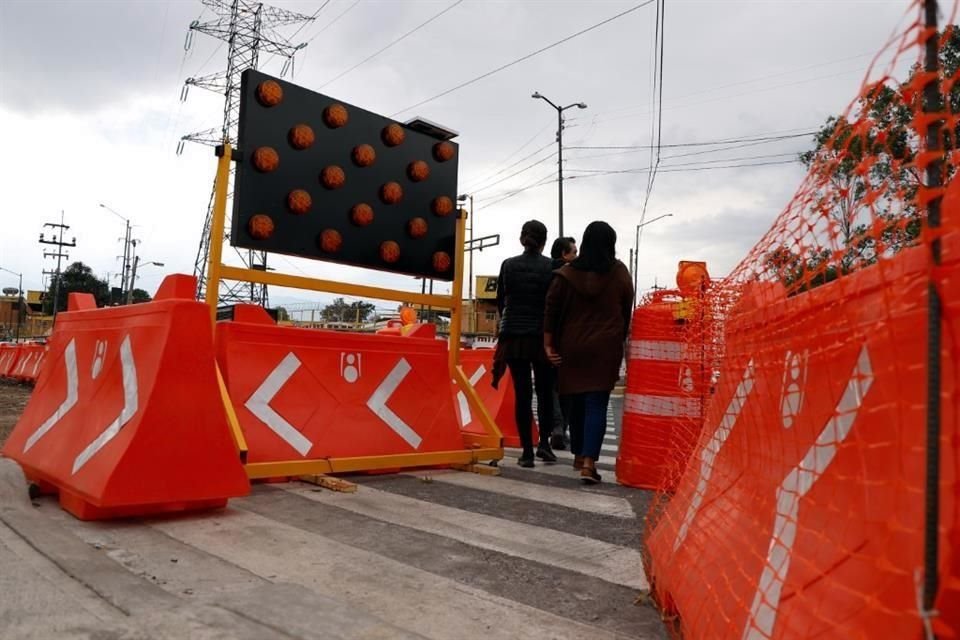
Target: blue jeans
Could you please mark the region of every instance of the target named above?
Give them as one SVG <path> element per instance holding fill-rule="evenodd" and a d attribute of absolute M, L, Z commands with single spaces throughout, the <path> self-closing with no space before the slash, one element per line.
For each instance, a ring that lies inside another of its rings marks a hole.
<path fill-rule="evenodd" d="M 610 391 L 595 391 L 571 395 L 570 436 L 572 453 L 595 460 L 599 458 L 606 429 L 606 417 L 610 394 Z"/>

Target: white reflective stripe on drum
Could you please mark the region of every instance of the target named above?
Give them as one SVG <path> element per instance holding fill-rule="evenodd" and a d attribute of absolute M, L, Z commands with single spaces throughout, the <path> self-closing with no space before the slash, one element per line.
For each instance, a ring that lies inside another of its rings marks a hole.
<path fill-rule="evenodd" d="M 679 362 L 683 359 L 684 343 L 671 341 L 642 340 L 630 341 L 629 354 L 629 358 L 635 360 L 648 360 L 671 361 Z"/>
<path fill-rule="evenodd" d="M 629 414 L 665 417 L 698 417 L 701 410 L 699 398 L 687 397 L 665 396 L 627 393 L 625 397 L 624 412 Z"/>

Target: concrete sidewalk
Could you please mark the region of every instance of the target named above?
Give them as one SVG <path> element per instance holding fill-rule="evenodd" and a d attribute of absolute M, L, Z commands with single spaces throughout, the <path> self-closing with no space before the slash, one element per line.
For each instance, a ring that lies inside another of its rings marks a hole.
<path fill-rule="evenodd" d="M 330 494 L 305 485 L 259 486 L 251 497 L 233 501 L 229 509 L 206 514 L 142 521 L 83 523 L 69 516 L 49 497 L 30 503 L 19 467 L 0 458 L 0 634 L 4 638 L 90 638 L 105 639 L 164 638 L 323 638 L 327 639 L 462 638 L 508 639 L 523 638 L 663 638 L 656 612 L 633 605 L 634 583 L 643 584 L 642 567 L 610 576 L 604 554 L 635 555 L 632 546 L 617 546 L 635 520 L 621 487 L 605 486 L 592 514 L 588 491 L 569 511 L 584 519 L 584 525 L 567 523 L 571 533 L 550 534 L 586 550 L 602 549 L 604 553 L 581 553 L 571 567 L 550 567 L 550 554 L 530 550 L 545 529 L 515 520 L 512 535 L 487 544 L 482 535 L 508 522 L 470 512 L 472 501 L 481 497 L 487 510 L 502 500 L 504 513 L 528 513 L 560 478 L 539 475 L 522 497 L 508 498 L 505 494 L 527 475 L 507 481 L 496 477 L 466 476 L 470 482 L 423 484 L 419 477 L 402 476 L 362 479 L 358 494 Z M 577 535 L 592 518 L 624 531 L 605 543 Z M 433 514 L 431 522 L 416 522 L 418 512 Z M 465 508 L 441 507 L 437 500 L 451 502 Z M 430 524 L 442 515 L 451 525 Z M 488 490 L 484 483 L 506 482 Z"/>

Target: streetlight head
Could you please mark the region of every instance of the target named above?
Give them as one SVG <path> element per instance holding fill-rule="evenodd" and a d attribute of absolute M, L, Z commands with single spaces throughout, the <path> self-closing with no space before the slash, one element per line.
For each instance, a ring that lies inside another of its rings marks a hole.
<path fill-rule="evenodd" d="M 166 265 L 162 262 L 153 262 L 152 264 L 158 267 L 163 267 Z"/>
<path fill-rule="evenodd" d="M 538 92 L 534 92 L 531 96 L 531 98 L 536 99 L 542 98 L 542 95 Z"/>
<path fill-rule="evenodd" d="M 469 195 L 467 194 L 462 194 L 457 197 L 457 201 L 460 202 L 465 202 L 469 199 Z"/>
<path fill-rule="evenodd" d="M 586 109 L 588 104 L 581 102 L 577 104 L 577 107 L 580 109 Z"/>

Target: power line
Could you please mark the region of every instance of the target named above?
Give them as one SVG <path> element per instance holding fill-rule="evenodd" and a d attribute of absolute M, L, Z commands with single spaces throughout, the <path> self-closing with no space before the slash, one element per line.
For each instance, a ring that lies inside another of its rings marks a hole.
<path fill-rule="evenodd" d="M 655 43 L 659 42 L 659 52 L 654 61 L 654 89 L 651 96 L 655 117 L 651 122 L 651 144 L 650 154 L 652 170 L 647 173 L 648 181 L 639 223 L 636 232 L 633 272 L 634 278 L 634 289 L 636 289 L 636 276 L 638 269 L 640 234 L 646 217 L 648 204 L 650 199 L 661 158 L 662 106 L 663 63 L 664 43 L 665 39 L 664 28 L 665 3 L 661 0 L 657 0 L 656 27 Z"/>
<path fill-rule="evenodd" d="M 733 143 L 747 142 L 776 141 L 797 138 L 815 134 L 817 130 L 811 130 L 795 134 L 763 136 L 756 136 L 692 142 L 664 144 L 658 146 L 664 149 L 690 147 L 709 146 Z M 652 145 L 624 145 L 620 146 L 608 145 L 602 146 L 579 146 L 567 147 L 567 149 L 600 150 L 620 150 L 624 149 L 641 150 L 649 149 L 655 147 Z"/>
<path fill-rule="evenodd" d="M 862 68 L 858 68 L 827 75 L 819 76 L 781 84 L 758 88 L 754 90 L 747 91 L 684 103 L 682 101 L 706 92 L 699 92 L 678 97 L 668 101 L 668 105 L 674 110 L 699 106 L 720 101 L 739 98 L 746 96 L 773 91 L 780 89 L 846 76 L 856 73 L 862 73 Z M 636 118 L 647 115 L 651 112 L 641 112 L 633 114 L 628 113 L 611 117 L 598 119 L 596 124 L 604 124 L 620 120 Z"/>
<path fill-rule="evenodd" d="M 794 159 L 792 160 L 768 161 L 752 163 L 706 166 L 665 166 L 659 169 L 659 173 L 684 172 L 753 167 L 794 164 L 798 161 Z M 638 173 L 651 170 L 652 166 L 629 170 L 616 170 L 571 176 L 570 180 L 612 175 Z"/>
<path fill-rule="evenodd" d="M 482 181 L 478 181 L 475 185 L 483 185 L 472 189 L 465 189 L 465 191 L 472 191 L 474 192 L 484 190 L 491 185 L 486 184 L 492 179 L 538 154 L 551 147 L 553 147 L 554 143 L 550 142 L 531 153 L 517 160 L 511 164 L 504 167 L 498 171 L 490 175 Z M 555 153 L 550 156 L 547 157 L 552 157 Z"/>
<path fill-rule="evenodd" d="M 311 21 L 315 19 L 324 8 L 329 5 L 332 0 L 325 0 L 321 6 L 314 12 L 310 18 Z M 291 40 L 295 37 L 310 23 L 305 21 L 297 30 L 293 32 L 289 38 Z"/>
<path fill-rule="evenodd" d="M 397 38 L 348 69 L 321 85 L 318 89 L 322 89 L 343 77 L 351 72 L 389 49 L 437 19 L 464 1 L 462 0 L 457 0 L 422 23 Z"/>
<path fill-rule="evenodd" d="M 492 174 L 487 175 L 480 179 L 467 181 L 468 186 L 464 190 L 470 192 L 470 188 L 474 185 L 483 183 L 522 161 L 526 159 L 548 147 L 553 145 L 553 142 L 550 142 L 533 153 L 509 166 L 499 170 Z M 507 162 L 531 144 L 538 137 L 552 125 L 546 124 L 518 148 L 512 152 L 500 161 L 496 163 L 498 165 Z"/>
<path fill-rule="evenodd" d="M 789 157 L 796 159 L 797 154 L 792 152 L 787 153 L 765 154 L 727 158 L 718 158 L 710 160 L 700 160 L 692 162 L 669 164 L 661 165 L 665 168 L 686 167 L 690 166 L 707 165 L 717 163 L 726 163 L 760 159 L 780 158 Z M 617 173 L 639 173 L 651 170 L 652 166 L 647 167 L 624 169 L 580 169 L 574 168 L 568 170 L 573 172 L 594 173 L 607 175 Z"/>
<path fill-rule="evenodd" d="M 847 57 L 825 61 L 772 74 L 758 76 L 735 82 L 714 86 L 675 98 L 678 100 L 714 92 L 723 89 L 739 86 L 790 75 L 818 68 L 876 55 L 871 51 Z M 594 115 L 594 119 L 599 116 L 610 115 L 625 111 L 632 111 L 646 105 L 634 104 L 611 109 Z"/>
<path fill-rule="evenodd" d="M 495 74 L 578 37 L 653 3 L 656 0 L 648 0 L 611 17 L 537 50 L 455 86 L 449 89 L 394 113 L 389 117 L 394 117 L 402 113 L 416 108 L 433 101 Z"/>
<path fill-rule="evenodd" d="M 358 5 L 361 0 L 355 0 L 352 4 L 334 18 L 316 33 L 307 40 L 305 44 L 309 44 L 325 31 L 338 21 Z"/>
<path fill-rule="evenodd" d="M 552 171 L 549 175 L 544 176 L 533 182 L 512 191 L 501 194 L 495 199 L 482 205 L 477 207 L 477 211 L 491 207 L 515 196 L 535 188 L 556 182 L 558 180 Z"/>
<path fill-rule="evenodd" d="M 554 157 L 557 156 L 557 152 L 555 151 L 550 154 L 528 165 L 523 168 L 478 189 L 474 189 L 472 193 L 475 195 L 480 192 L 483 191 L 523 173 L 530 169 L 542 164 Z"/>
<path fill-rule="evenodd" d="M 293 32 L 289 38 L 291 40 L 297 35 L 309 24 L 316 19 L 316 18 L 325 7 L 330 4 L 331 0 L 325 0 L 321 6 L 310 16 L 310 22 L 304 22 L 297 30 Z M 275 58 L 277 54 L 271 54 L 267 61 L 271 61 Z"/>
<path fill-rule="evenodd" d="M 714 166 L 686 167 L 679 166 L 675 168 L 667 166 L 659 169 L 659 173 L 666 173 L 731 169 L 795 164 L 796 160 L 785 160 L 783 161 L 772 161 Z M 501 197 L 476 208 L 478 211 L 492 207 L 519 194 L 554 182 L 556 178 L 551 175 L 537 182 L 507 193 Z M 600 172 L 583 175 L 574 175 L 564 179 L 570 180 L 590 178 L 624 173 L 621 171 Z M 649 170 L 649 166 L 642 170 Z M 635 170 L 631 172 L 637 172 L 641 170 Z"/>

